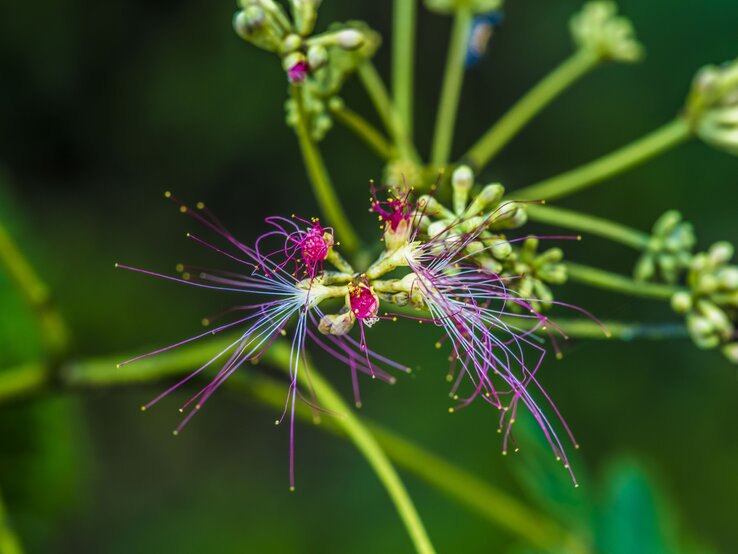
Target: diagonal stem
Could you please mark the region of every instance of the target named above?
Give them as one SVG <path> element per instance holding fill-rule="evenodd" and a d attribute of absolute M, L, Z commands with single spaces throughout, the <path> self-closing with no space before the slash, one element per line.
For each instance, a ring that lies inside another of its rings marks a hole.
<path fill-rule="evenodd" d="M 298 86 L 291 86 L 291 94 L 296 106 L 298 116 L 296 130 L 300 148 L 316 199 L 329 224 L 333 226 L 340 241 L 347 252 L 352 253 L 356 251 L 359 245 L 359 239 L 342 207 L 326 169 L 321 155 L 315 143 L 310 134 L 305 113 L 301 91 Z"/>
<path fill-rule="evenodd" d="M 0 554 L 22 554 L 23 552 L 20 541 L 12 528 L 9 518 L 4 505 L 2 497 L 0 497 Z"/>
<path fill-rule="evenodd" d="M 606 219 L 562 208 L 546 205 L 526 204 L 525 209 L 529 219 L 535 221 L 559 227 L 580 231 L 605 238 L 625 245 L 640 251 L 646 248 L 650 239 L 649 234 Z"/>
<path fill-rule="evenodd" d="M 590 286 L 634 296 L 668 301 L 676 293 L 685 289 L 663 284 L 636 281 L 628 277 L 585 265 L 569 262 L 564 262 L 570 279 Z"/>
<path fill-rule="evenodd" d="M 29 306 L 33 309 L 40 328 L 42 339 L 45 343 L 47 349 L 52 356 L 57 357 L 61 355 L 67 347 L 69 338 L 68 330 L 62 318 L 53 306 L 49 289 L 36 273 L 30 263 L 16 246 L 6 229 L 0 223 L 0 265 L 4 266 L 9 275 L 23 295 Z"/>
<path fill-rule="evenodd" d="M 601 182 L 640 164 L 686 141 L 691 135 L 689 124 L 680 117 L 645 136 L 617 150 L 590 163 L 514 192 L 511 194 L 518 200 L 549 200 L 563 197 Z"/>
<path fill-rule="evenodd" d="M 396 509 L 408 532 L 417 552 L 421 554 L 431 554 L 435 551 L 414 505 L 402 481 L 376 439 L 327 381 L 307 362 L 303 371 L 298 374 L 298 378 L 304 387 L 311 387 L 322 407 L 338 416 L 335 421 L 366 459 L 387 491 Z M 266 359 L 282 369 L 289 371 L 291 351 L 285 343 L 281 342 L 270 347 Z"/>
<path fill-rule="evenodd" d="M 579 49 L 550 73 L 527 93 L 469 149 L 462 159 L 471 166 L 478 173 L 516 136 L 521 129 L 558 96 L 575 82 L 598 65 L 600 57 L 589 49 Z"/>
<path fill-rule="evenodd" d="M 445 71 L 436 121 L 431 156 L 431 163 L 438 168 L 444 167 L 448 162 L 450 156 L 459 101 L 463 80 L 464 65 L 465 55 L 472 18 L 472 13 L 469 7 L 463 6 L 456 10 L 449 44 Z"/>
<path fill-rule="evenodd" d="M 381 158 L 385 160 L 391 160 L 395 155 L 395 149 L 383 135 L 372 125 L 360 115 L 352 110 L 342 105 L 343 106 L 331 108 L 332 113 L 337 120 L 360 138 Z"/>
<path fill-rule="evenodd" d="M 369 97 L 385 127 L 392 136 L 400 156 L 418 165 L 420 164 L 420 157 L 415 149 L 391 99 L 383 81 L 376 68 L 371 62 L 367 61 L 358 66 L 358 74 Z"/>
<path fill-rule="evenodd" d="M 417 0 L 394 0 L 392 44 L 392 85 L 393 97 L 399 120 L 411 141 L 413 134 L 413 103 L 414 63 L 415 45 Z"/>

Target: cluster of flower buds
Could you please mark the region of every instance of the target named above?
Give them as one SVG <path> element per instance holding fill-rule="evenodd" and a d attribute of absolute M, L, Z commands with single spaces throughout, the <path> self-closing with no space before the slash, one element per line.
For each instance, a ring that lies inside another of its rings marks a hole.
<path fill-rule="evenodd" d="M 425 4 L 428 10 L 442 14 L 450 14 L 463 8 L 469 9 L 475 14 L 484 14 L 495 11 L 502 7 L 503 0 L 425 0 Z"/>
<path fill-rule="evenodd" d="M 710 145 L 738 156 L 738 59 L 720 66 L 707 66 L 701 69 L 695 76 L 685 110 L 685 115 L 695 134 Z"/>
<path fill-rule="evenodd" d="M 677 210 L 670 210 L 665 213 L 657 220 L 652 229 L 652 234 L 645 251 L 635 266 L 634 273 L 635 278 L 640 281 L 658 280 L 671 284 L 676 284 L 682 275 L 690 266 L 693 256 L 693 250 L 697 240 L 691 223 L 683 221 L 682 215 Z"/>
<path fill-rule="evenodd" d="M 632 23 L 626 18 L 618 15 L 617 5 L 612 1 L 588 1 L 584 6 L 581 11 L 573 16 L 570 23 L 570 28 L 573 39 L 577 46 L 595 53 L 600 59 L 630 63 L 638 61 L 642 58 L 644 51 L 642 46 L 636 39 Z"/>
<path fill-rule="evenodd" d="M 520 248 L 514 248 L 512 254 L 505 263 L 504 274 L 509 277 L 509 286 L 518 292 L 521 297 L 528 299 L 532 307 L 537 311 L 541 311 L 550 307 L 554 297 L 549 285 L 560 285 L 565 283 L 567 279 L 566 267 L 563 263 L 563 252 L 560 248 L 555 247 L 539 252 L 540 239 L 531 236 L 525 239 Z"/>
<path fill-rule="evenodd" d="M 235 14 L 233 22 L 235 31 L 240 37 L 265 50 L 276 54 L 280 57 L 290 85 L 300 85 L 303 108 L 308 118 L 312 136 L 317 140 L 322 138 L 332 125 L 329 104 L 340 90 L 348 76 L 355 71 L 359 64 L 373 56 L 381 41 L 380 36 L 362 22 L 350 22 L 332 25 L 326 32 L 313 35 L 320 0 L 290 0 L 291 19 L 280 3 L 273 0 L 240 0 L 240 10 Z M 287 122 L 294 127 L 297 120 L 295 101 L 289 100 L 287 104 Z"/>
<path fill-rule="evenodd" d="M 734 254 L 734 247 L 729 243 L 722 241 L 712 245 L 707 252 L 696 254 L 691 261 L 687 273 L 688 290 L 678 292 L 673 295 L 671 303 L 674 310 L 685 315 L 689 332 L 697 346 L 704 349 L 722 347 L 724 354 L 734 363 L 738 363 L 738 337 L 736 333 L 736 323 L 738 323 L 738 266 L 729 264 Z"/>

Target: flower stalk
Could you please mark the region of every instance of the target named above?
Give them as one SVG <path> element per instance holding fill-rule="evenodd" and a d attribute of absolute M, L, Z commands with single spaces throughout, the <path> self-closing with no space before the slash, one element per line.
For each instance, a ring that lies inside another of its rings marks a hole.
<path fill-rule="evenodd" d="M 386 139 L 380 131 L 360 115 L 347 107 L 340 101 L 338 102 L 331 102 L 330 107 L 332 113 L 336 120 L 338 121 L 360 138 L 383 160 L 388 161 L 395 157 L 396 151 L 395 147 Z"/>
<path fill-rule="evenodd" d="M 625 245 L 640 251 L 648 246 L 650 238 L 649 234 L 606 219 L 558 207 L 546 205 L 531 204 L 526 204 L 526 212 L 530 220 L 587 233 L 611 240 Z"/>
<path fill-rule="evenodd" d="M 443 168 L 448 162 L 450 157 L 459 100 L 462 86 L 467 44 L 473 15 L 469 7 L 463 6 L 456 10 L 449 44 L 445 71 L 436 121 L 431 156 L 431 164 L 437 168 Z"/>
<path fill-rule="evenodd" d="M 23 554 L 23 550 L 19 540 L 13 529 L 4 505 L 2 497 L 0 495 L 0 553 L 5 554 Z"/>
<path fill-rule="evenodd" d="M 394 103 L 397 111 L 398 118 L 408 138 L 412 140 L 413 130 L 414 61 L 415 47 L 417 0 L 394 0 L 392 47 L 392 86 Z"/>
<path fill-rule="evenodd" d="M 317 146 L 311 136 L 307 125 L 307 121 L 304 111 L 303 102 L 299 87 L 293 85 L 291 87 L 292 98 L 297 107 L 298 119 L 296 130 L 301 151 L 308 175 L 313 186 L 313 190 L 321 210 L 342 240 L 342 244 L 346 251 L 352 253 L 356 251 L 359 245 L 359 239 L 344 211 L 337 196 Z"/>
<path fill-rule="evenodd" d="M 692 136 L 688 122 L 681 118 L 677 118 L 672 121 L 641 138 L 609 154 L 575 169 L 547 179 L 514 192 L 513 197 L 518 200 L 550 200 L 564 197 L 599 183 L 647 161 L 684 142 Z"/>
<path fill-rule="evenodd" d="M 595 287 L 633 296 L 670 301 L 673 295 L 685 289 L 673 286 L 656 283 L 642 282 L 636 281 L 627 277 L 596 268 L 571 262 L 565 262 L 568 276 L 571 280 Z"/>
<path fill-rule="evenodd" d="M 575 82 L 597 66 L 601 60 L 597 53 L 587 49 L 583 48 L 578 50 L 539 82 L 526 94 L 467 151 L 462 160 L 472 166 L 475 171 L 479 172 L 518 134 L 520 130 L 557 97 Z"/>

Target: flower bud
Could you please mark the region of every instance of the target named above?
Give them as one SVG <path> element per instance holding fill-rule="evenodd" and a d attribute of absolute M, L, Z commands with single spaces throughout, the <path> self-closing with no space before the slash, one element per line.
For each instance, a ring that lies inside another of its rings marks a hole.
<path fill-rule="evenodd" d="M 720 66 L 707 66 L 701 69 L 694 78 L 685 113 L 687 119 L 695 133 L 704 141 L 710 145 L 738 156 L 738 59 Z"/>
<path fill-rule="evenodd" d="M 643 48 L 636 38 L 632 24 L 628 19 L 617 15 L 617 5 L 610 1 L 590 1 L 571 19 L 570 28 L 574 42 L 581 48 L 587 49 L 598 55 L 601 59 L 632 63 L 640 60 L 643 55 Z"/>
<path fill-rule="evenodd" d="M 738 342 L 734 342 L 725 345 L 722 350 L 724 355 L 731 363 L 738 364 Z"/>
<path fill-rule="evenodd" d="M 452 175 L 451 180 L 453 191 L 453 204 L 454 210 L 457 215 L 461 215 L 464 211 L 466 207 L 469 193 L 474 183 L 474 175 L 470 167 L 465 165 L 462 165 L 455 169 Z"/>
<path fill-rule="evenodd" d="M 307 52 L 307 59 L 311 71 L 314 71 L 324 66 L 328 61 L 328 53 L 325 47 L 318 45 L 314 45 L 309 48 Z M 337 97 L 333 97 L 330 102 L 331 109 L 341 109 L 339 108 L 334 108 L 333 103 L 334 100 L 341 100 Z"/>
<path fill-rule="evenodd" d="M 480 213 L 489 206 L 497 205 L 504 195 L 505 189 L 500 183 L 486 185 L 481 191 L 472 201 L 469 205 L 464 215 L 467 217 L 471 217 Z"/>
<path fill-rule="evenodd" d="M 719 241 L 711 246 L 708 252 L 710 262 L 715 266 L 723 265 L 731 260 L 734 255 L 734 248 L 731 243 L 724 241 Z"/>
<path fill-rule="evenodd" d="M 294 52 L 283 59 L 283 67 L 287 74 L 288 80 L 291 84 L 298 85 L 303 83 L 306 79 L 309 73 L 310 67 L 304 55 L 299 52 Z"/>
<path fill-rule="evenodd" d="M 331 314 L 323 316 L 320 321 L 318 328 L 319 332 L 325 335 L 334 335 L 339 336 L 344 335 L 349 332 L 352 328 L 356 319 L 354 315 L 350 310 L 342 314 Z"/>
<path fill-rule="evenodd" d="M 729 338 L 733 333 L 734 328 L 729 318 L 724 311 L 716 306 L 711 302 L 704 300 L 700 300 L 697 304 L 698 311 L 708 320 L 716 331 L 725 339 Z"/>
<path fill-rule="evenodd" d="M 720 342 L 720 338 L 715 332 L 714 326 L 709 320 L 693 313 L 689 313 L 686 320 L 688 330 L 693 340 L 698 347 L 702 349 L 708 349 L 716 347 Z"/>
<path fill-rule="evenodd" d="M 718 274 L 718 280 L 721 288 L 726 289 L 731 291 L 738 290 L 738 267 L 734 266 L 730 266 L 721 269 Z"/>
<path fill-rule="evenodd" d="M 317 10 L 321 2 L 320 0 L 290 0 L 296 30 L 301 36 L 306 36 L 312 33 L 317 17 Z"/>
<path fill-rule="evenodd" d="M 674 294 L 671 298 L 670 302 L 673 310 L 680 314 L 685 314 L 692 309 L 692 296 L 687 292 L 681 291 Z"/>
<path fill-rule="evenodd" d="M 336 42 L 339 47 L 348 50 L 353 50 L 359 48 L 364 42 L 364 37 L 362 33 L 355 29 L 344 29 L 346 30 L 339 31 L 336 36 Z"/>

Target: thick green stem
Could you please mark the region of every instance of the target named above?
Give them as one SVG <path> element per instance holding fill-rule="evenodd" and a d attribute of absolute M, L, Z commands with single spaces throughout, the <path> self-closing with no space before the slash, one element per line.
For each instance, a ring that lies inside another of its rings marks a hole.
<path fill-rule="evenodd" d="M 394 103 L 396 107 L 398 117 L 409 139 L 412 140 L 413 130 L 413 94 L 415 38 L 417 0 L 394 0 L 392 47 L 392 86 Z"/>
<path fill-rule="evenodd" d="M 337 120 L 353 132 L 360 138 L 381 158 L 385 160 L 392 160 L 395 156 L 395 149 L 383 135 L 372 125 L 357 113 L 344 106 L 332 109 L 332 113 Z"/>
<path fill-rule="evenodd" d="M 305 115 L 302 96 L 300 88 L 292 85 L 291 92 L 298 113 L 296 132 L 307 172 L 313 187 L 314 194 L 322 212 L 333 227 L 342 245 L 347 252 L 352 253 L 356 251 L 359 245 L 358 237 L 344 211 L 337 196 L 317 146 L 311 136 Z"/>
<path fill-rule="evenodd" d="M 0 554 L 22 554 L 23 550 L 19 541 L 13 529 L 6 510 L 1 495 L 0 497 Z"/>
<path fill-rule="evenodd" d="M 458 106 L 463 80 L 464 64 L 468 39 L 472 18 L 472 11 L 467 7 L 461 7 L 456 10 L 448 51 L 445 71 L 436 121 L 431 156 L 431 163 L 438 168 L 442 168 L 447 164 L 450 157 Z"/>
<path fill-rule="evenodd" d="M 523 200 L 549 200 L 563 197 L 596 184 L 638 165 L 674 147 L 690 138 L 691 132 L 688 123 L 680 117 L 628 145 L 585 165 L 511 193 L 512 198 Z"/>
<path fill-rule="evenodd" d="M 650 238 L 648 234 L 609 220 L 557 207 L 532 204 L 527 204 L 526 211 L 531 220 L 559 227 L 580 231 L 605 238 L 625 245 L 640 251 L 646 248 Z"/>
<path fill-rule="evenodd" d="M 480 172 L 510 141 L 529 122 L 544 108 L 553 100 L 576 81 L 599 64 L 600 58 L 596 53 L 588 49 L 580 49 L 557 67 L 527 93 L 496 123 L 473 145 L 462 159 L 473 167 L 476 172 Z"/>
<path fill-rule="evenodd" d="M 359 76 L 369 97 L 387 130 L 392 136 L 401 157 L 418 165 L 420 163 L 420 159 L 412 144 L 395 107 L 392 102 L 382 79 L 372 62 L 367 61 L 361 64 L 358 69 Z"/>
<path fill-rule="evenodd" d="M 386 489 L 411 538 L 417 552 L 423 554 L 431 554 L 435 551 L 414 505 L 405 487 L 385 453 L 375 438 L 327 381 L 310 365 L 306 364 L 303 371 L 298 373 L 298 378 L 305 387 L 313 390 L 321 406 L 331 413 L 337 414 L 336 422 L 366 459 Z M 291 348 L 285 343 L 278 343 L 271 346 L 264 360 L 272 363 L 289 372 Z"/>
<path fill-rule="evenodd" d="M 14 243 L 5 228 L 0 223 L 0 265 L 4 266 L 9 275 L 23 295 L 36 316 L 40 329 L 42 338 L 50 354 L 54 357 L 60 356 L 68 346 L 69 333 L 65 324 L 59 313 L 55 310 L 51 302 L 51 297 L 47 287 L 36 274 L 31 265 Z"/>
<path fill-rule="evenodd" d="M 569 278 L 574 281 L 600 288 L 629 295 L 654 299 L 669 300 L 675 293 L 685 290 L 678 287 L 657 283 L 639 282 L 627 277 L 596 268 L 570 262 L 565 262 Z"/>

